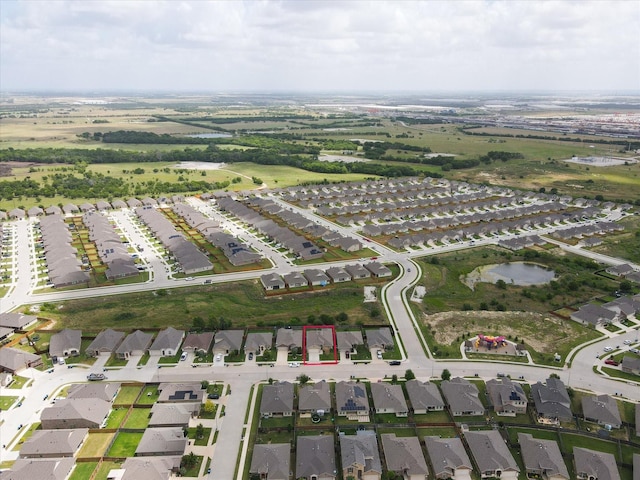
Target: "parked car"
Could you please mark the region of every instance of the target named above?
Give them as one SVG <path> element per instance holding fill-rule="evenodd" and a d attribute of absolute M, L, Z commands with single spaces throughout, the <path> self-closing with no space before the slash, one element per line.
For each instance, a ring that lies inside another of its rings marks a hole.
<path fill-rule="evenodd" d="M 605 359 L 605 364 L 614 366 L 618 366 L 619 364 L 619 362 L 618 362 L 613 359 L 607 359 L 606 361 Z"/>
<path fill-rule="evenodd" d="M 248 360 L 253 360 L 253 352 L 250 352 L 248 355 Z"/>
<path fill-rule="evenodd" d="M 397 360 L 394 360 L 387 363 L 391 366 L 396 366 L 401 365 L 401 361 Z"/>
<path fill-rule="evenodd" d="M 220 397 L 218 393 L 210 393 L 212 394 L 208 394 L 208 398 L 211 399 L 219 399 Z"/>
<path fill-rule="evenodd" d="M 290 364 L 289 362 L 289 367 L 294 368 L 296 368 L 300 366 L 300 363 L 298 362 L 291 362 Z"/>
<path fill-rule="evenodd" d="M 378 359 L 382 359 L 383 357 L 382 352 L 381 350 L 377 350 L 376 355 Z"/>
<path fill-rule="evenodd" d="M 631 340 L 627 339 L 626 341 L 625 339 L 623 343 L 626 345 L 630 345 L 632 343 Z"/>
<path fill-rule="evenodd" d="M 629 348 L 629 352 L 636 354 L 640 354 L 640 350 L 639 350 L 635 348 L 631 348 L 630 350 Z"/>
<path fill-rule="evenodd" d="M 613 347 L 609 346 L 607 346 L 602 349 L 606 352 L 611 352 L 613 349 Z"/>

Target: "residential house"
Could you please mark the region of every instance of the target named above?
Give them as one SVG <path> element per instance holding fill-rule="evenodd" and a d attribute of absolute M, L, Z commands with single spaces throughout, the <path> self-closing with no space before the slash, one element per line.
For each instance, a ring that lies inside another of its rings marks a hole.
<path fill-rule="evenodd" d="M 189 333 L 186 337 L 184 342 L 182 346 L 183 351 L 196 353 L 194 354 L 198 355 L 206 355 L 209 351 L 211 347 L 214 337 L 214 332 L 204 332 L 202 333 Z"/>
<path fill-rule="evenodd" d="M 299 388 L 298 398 L 298 410 L 301 417 L 307 417 L 316 414 L 322 415 L 331 412 L 331 398 L 329 384 L 323 380 L 312 385 L 304 385 Z"/>
<path fill-rule="evenodd" d="M 264 289 L 267 291 L 281 290 L 285 288 L 286 286 L 285 282 L 279 274 L 273 273 L 269 273 L 261 276 L 260 279 Z"/>
<path fill-rule="evenodd" d="M 185 332 L 181 330 L 178 330 L 172 327 L 169 327 L 164 330 L 160 331 L 152 344 L 149 348 L 149 354 L 153 356 L 175 356 L 179 351 Z"/>
<path fill-rule="evenodd" d="M 582 407 L 585 420 L 614 428 L 616 429 L 621 427 L 622 423 L 619 408 L 616 400 L 607 394 L 595 396 L 586 396 L 582 398 Z"/>
<path fill-rule="evenodd" d="M 188 444 L 188 440 L 182 428 L 178 427 L 165 427 L 163 428 L 146 428 L 140 441 L 135 451 L 135 456 L 176 455 L 183 455 Z"/>
<path fill-rule="evenodd" d="M 147 457 L 143 458 L 131 457 L 127 458 L 118 469 L 112 469 L 108 474 L 108 479 L 119 480 L 169 480 L 180 468 L 181 456 L 161 456 L 159 457 Z"/>
<path fill-rule="evenodd" d="M 89 428 L 82 428 L 80 429 L 40 430 L 34 431 L 31 436 L 20 448 L 20 458 L 49 458 L 74 457 L 79 450 L 88 435 Z"/>
<path fill-rule="evenodd" d="M 401 385 L 390 384 L 385 382 L 380 382 L 370 384 L 373 402 L 376 413 L 388 413 L 395 414 L 396 417 L 406 417 L 408 414 L 408 408 Z"/>
<path fill-rule="evenodd" d="M 285 328 L 278 328 L 276 336 L 276 346 L 278 350 L 285 349 L 289 351 L 293 351 L 296 349 L 302 349 L 302 331 L 297 329 Z"/>
<path fill-rule="evenodd" d="M 137 330 L 125 337 L 125 338 L 116 350 L 116 355 L 122 359 L 128 359 L 132 356 L 142 356 L 150 346 L 153 338 L 153 334 L 143 332 L 139 330 Z"/>
<path fill-rule="evenodd" d="M 548 422 L 570 421 L 573 417 L 571 409 L 571 401 L 564 383 L 559 379 L 549 377 L 544 384 L 538 382 L 531 386 L 531 397 L 533 398 L 539 421 Z"/>
<path fill-rule="evenodd" d="M 10 385 L 13 381 L 13 375 L 10 373 L 6 372 L 2 372 L 1 374 L 0 372 L 0 386 L 2 387 L 6 387 Z"/>
<path fill-rule="evenodd" d="M 334 443 L 333 435 L 320 435 L 318 436 L 298 436 L 296 446 L 296 463 L 295 478 L 307 480 L 335 480 L 337 476 Z"/>
<path fill-rule="evenodd" d="M 273 444 L 258 444 L 254 445 L 252 458 L 249 473 L 252 475 L 257 475 L 262 480 L 290 480 L 290 467 L 291 445 L 288 443 L 275 443 Z"/>
<path fill-rule="evenodd" d="M 636 270 L 630 264 L 625 263 L 617 265 L 606 268 L 605 272 L 615 276 L 622 277 L 634 272 Z"/>
<path fill-rule="evenodd" d="M 213 349 L 214 354 L 228 354 L 235 351 L 239 352 L 242 348 L 242 342 L 244 335 L 244 330 L 222 330 L 215 333 Z"/>
<path fill-rule="evenodd" d="M 46 430 L 52 429 L 101 428 L 108 416 L 111 410 L 111 402 L 96 398 L 67 398 L 58 400 L 55 404 L 44 408 L 41 414 L 41 427 Z"/>
<path fill-rule="evenodd" d="M 427 450 L 435 476 L 436 480 L 445 480 L 449 479 L 458 480 L 467 480 L 471 478 L 471 474 L 473 467 L 462 442 L 459 437 L 447 438 L 442 438 L 434 436 L 426 436 L 424 438 Z"/>
<path fill-rule="evenodd" d="M 2 347 L 0 350 L 0 371 L 3 371 L 11 373 L 15 373 L 26 368 L 35 368 L 42 365 L 42 358 L 38 355 L 14 348 L 10 347 Z"/>
<path fill-rule="evenodd" d="M 199 414 L 202 403 L 193 403 L 155 403 L 151 409 L 151 414 L 148 427 L 188 427 L 190 419 Z"/>
<path fill-rule="evenodd" d="M 68 479 L 75 464 L 75 459 L 71 457 L 66 458 L 44 459 L 17 459 L 8 471 L 0 472 L 0 480 L 32 480 L 36 479 L 57 480 L 64 480 Z"/>
<path fill-rule="evenodd" d="M 465 433 L 465 438 L 481 475 L 481 478 L 490 478 L 495 477 L 504 480 L 517 480 L 520 470 L 499 431 L 495 430 L 484 430 L 482 431 L 470 431 Z"/>
<path fill-rule="evenodd" d="M 108 329 L 100 332 L 89 345 L 85 351 L 86 354 L 90 356 L 111 355 L 121 343 L 125 336 L 125 332 L 116 331 L 112 329 Z"/>
<path fill-rule="evenodd" d="M 342 465 L 343 479 L 380 480 L 382 475 L 382 469 L 376 433 L 370 430 L 358 430 L 355 435 L 340 435 L 339 439 Z"/>
<path fill-rule="evenodd" d="M 538 439 L 529 434 L 518 432 L 518 441 L 521 453 L 528 478 L 542 478 L 546 480 L 570 480 L 569 474 L 557 442 L 553 440 Z"/>
<path fill-rule="evenodd" d="M 44 211 L 46 215 L 62 215 L 63 213 L 62 209 L 58 206 L 57 205 L 53 205 L 48 207 L 44 210 Z"/>
<path fill-rule="evenodd" d="M 366 279 L 371 277 L 371 272 L 365 268 L 360 264 L 354 264 L 352 265 L 348 265 L 344 267 L 346 271 L 350 276 L 352 280 Z"/>
<path fill-rule="evenodd" d="M 640 357 L 636 356 L 624 356 L 621 365 L 621 370 L 624 372 L 637 375 L 640 375 Z"/>
<path fill-rule="evenodd" d="M 348 419 L 363 421 L 369 421 L 369 414 L 370 408 L 366 388 L 363 383 L 355 382 L 346 382 L 342 381 L 335 384 L 335 391 L 336 409 L 339 416 L 347 416 Z"/>
<path fill-rule="evenodd" d="M 571 319 L 585 325 L 591 325 L 595 327 L 608 325 L 616 320 L 617 316 L 615 312 L 594 304 L 587 304 L 580 307 L 579 311 L 573 312 L 570 316 Z"/>
<path fill-rule="evenodd" d="M 281 417 L 293 416 L 293 408 L 294 392 L 293 383 L 286 382 L 276 382 L 272 384 L 263 386 L 262 397 L 260 405 L 260 413 L 262 417 L 268 418 L 276 416 Z"/>
<path fill-rule="evenodd" d="M 495 412 L 499 415 L 506 416 L 514 416 L 518 414 L 525 414 L 527 409 L 527 400 L 526 395 L 520 384 L 512 382 L 510 378 L 504 377 L 505 378 L 493 379 L 486 382 L 486 386 L 488 394 Z"/>
<path fill-rule="evenodd" d="M 338 283 L 351 281 L 351 276 L 344 268 L 340 267 L 331 267 L 326 270 L 326 275 L 330 278 L 333 283 Z"/>
<path fill-rule="evenodd" d="M 244 347 L 245 353 L 253 353 L 257 355 L 261 355 L 267 350 L 271 349 L 273 341 L 273 332 L 254 332 L 249 334 L 248 332 Z"/>
<path fill-rule="evenodd" d="M 574 446 L 573 451 L 576 477 L 580 480 L 620 480 L 620 474 L 617 467 L 615 456 L 610 453 L 606 453 Z"/>
<path fill-rule="evenodd" d="M 327 286 L 330 282 L 330 278 L 322 270 L 318 269 L 305 269 L 303 273 L 304 277 L 307 279 L 309 286 Z"/>
<path fill-rule="evenodd" d="M 308 287 L 308 280 L 301 274 L 297 272 L 289 272 L 283 276 L 285 284 L 289 289 L 293 288 Z"/>
<path fill-rule="evenodd" d="M 393 274 L 390 269 L 381 263 L 377 262 L 371 262 L 364 264 L 364 267 L 371 272 L 372 276 L 376 278 L 382 278 L 389 277 Z"/>
<path fill-rule="evenodd" d="M 440 411 L 444 410 L 445 405 L 441 394 L 436 384 L 429 382 L 421 382 L 414 379 L 406 382 L 405 387 L 407 391 L 411 405 L 412 410 L 414 414 L 425 414 L 431 411 Z"/>
<path fill-rule="evenodd" d="M 428 477 L 428 468 L 420 444 L 418 437 L 398 437 L 394 434 L 382 434 L 381 438 L 383 450 L 386 461 L 387 470 L 391 471 L 399 475 L 406 480 L 426 480 Z"/>
<path fill-rule="evenodd" d="M 338 350 L 345 353 L 346 358 L 349 358 L 351 354 L 357 353 L 357 346 L 365 344 L 364 343 L 362 332 L 359 330 L 355 331 L 340 331 L 336 332 L 336 338 Z"/>
<path fill-rule="evenodd" d="M 66 398 L 71 399 L 99 399 L 109 402 L 113 402 L 120 389 L 121 383 L 103 382 L 94 382 L 92 383 L 74 384 L 69 387 Z"/>
<path fill-rule="evenodd" d="M 479 398 L 479 392 L 476 385 L 463 378 L 455 377 L 454 379 L 442 381 L 441 388 L 453 416 L 472 415 L 484 415 L 485 411 L 484 406 Z"/>
<path fill-rule="evenodd" d="M 206 392 L 202 387 L 201 382 L 187 382 L 183 383 L 160 383 L 158 387 L 158 392 L 159 394 L 157 402 L 202 402 Z"/>
<path fill-rule="evenodd" d="M 55 334 L 50 337 L 49 351 L 50 355 L 55 358 L 64 357 L 75 356 L 79 355 L 81 346 L 81 338 L 82 334 L 81 330 L 65 329 Z"/>
<path fill-rule="evenodd" d="M 32 315 L 27 315 L 20 313 L 0 313 L 0 327 L 11 328 L 15 330 L 24 330 L 28 327 L 33 324 L 37 321 L 37 317 Z"/>
<path fill-rule="evenodd" d="M 366 329 L 365 332 L 368 347 L 371 349 L 376 348 L 383 350 L 389 350 L 393 349 L 394 345 L 394 341 L 392 336 L 391 331 L 388 327 L 382 327 L 374 329 Z"/>
<path fill-rule="evenodd" d="M 309 356 L 315 355 L 319 355 L 322 353 L 328 353 L 334 348 L 334 335 L 333 337 L 334 330 L 329 328 L 306 328 L 306 341 L 305 345 Z"/>

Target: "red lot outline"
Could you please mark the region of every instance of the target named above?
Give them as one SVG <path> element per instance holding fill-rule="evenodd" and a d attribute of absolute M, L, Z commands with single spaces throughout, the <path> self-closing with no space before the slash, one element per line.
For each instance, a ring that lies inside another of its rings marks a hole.
<path fill-rule="evenodd" d="M 338 364 L 339 362 L 338 358 L 338 353 L 335 326 L 331 325 L 324 325 L 320 326 L 303 326 L 302 339 L 302 343 L 303 365 L 315 365 Z M 334 359 L 333 361 L 309 362 L 307 360 L 306 337 L 306 331 L 313 329 L 330 329 L 332 334 Z"/>

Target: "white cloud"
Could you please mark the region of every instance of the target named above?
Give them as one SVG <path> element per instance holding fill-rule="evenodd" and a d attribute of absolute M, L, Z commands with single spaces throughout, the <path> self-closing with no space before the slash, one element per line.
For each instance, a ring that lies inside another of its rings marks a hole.
<path fill-rule="evenodd" d="M 0 89 L 61 89 L 272 90 L 372 90 L 599 89 L 640 89 L 640 2 L 509 1 L 430 2 L 358 1 L 137 1 L 33 1 L 17 3 L 3 0 L 0 12 Z"/>

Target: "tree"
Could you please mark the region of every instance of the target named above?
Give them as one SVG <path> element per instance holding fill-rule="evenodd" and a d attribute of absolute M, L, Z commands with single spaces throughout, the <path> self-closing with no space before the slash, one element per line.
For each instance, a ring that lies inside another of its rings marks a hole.
<path fill-rule="evenodd" d="M 416 378 L 414 373 L 413 373 L 411 369 L 407 369 L 404 376 L 407 381 L 412 380 Z"/>
<path fill-rule="evenodd" d="M 216 409 L 214 402 L 207 400 L 203 406 L 203 410 L 205 414 L 210 415 L 214 413 Z"/>
<path fill-rule="evenodd" d="M 201 439 L 204 438 L 205 431 L 204 427 L 202 423 L 201 423 L 197 425 L 195 433 L 197 439 Z"/>
<path fill-rule="evenodd" d="M 300 385 L 304 385 L 309 382 L 310 378 L 309 376 L 305 374 L 302 374 L 298 376 L 297 379 Z"/>
<path fill-rule="evenodd" d="M 441 377 L 442 380 L 450 380 L 451 376 L 451 374 L 449 370 L 448 369 L 444 369 L 442 372 Z"/>
<path fill-rule="evenodd" d="M 203 318 L 199 316 L 197 316 L 193 318 L 192 323 L 192 329 L 197 332 L 202 332 L 205 328 L 205 322 Z"/>
<path fill-rule="evenodd" d="M 183 456 L 181 462 L 181 467 L 187 470 L 191 469 L 192 468 L 196 465 L 197 461 L 197 457 L 192 451 L 188 454 Z"/>
<path fill-rule="evenodd" d="M 393 384 L 397 384 L 398 380 L 398 378 L 397 374 L 393 374 L 392 376 L 391 383 Z"/>
<path fill-rule="evenodd" d="M 204 379 L 201 383 L 201 388 L 204 390 L 206 390 L 210 384 L 209 381 L 205 380 Z"/>
<path fill-rule="evenodd" d="M 505 281 L 501 279 L 500 279 L 496 281 L 496 286 L 497 288 L 505 290 L 507 287 L 507 285 Z"/>
<path fill-rule="evenodd" d="M 620 282 L 619 290 L 624 293 L 628 293 L 632 292 L 633 287 L 631 282 L 628 280 L 624 280 Z"/>

